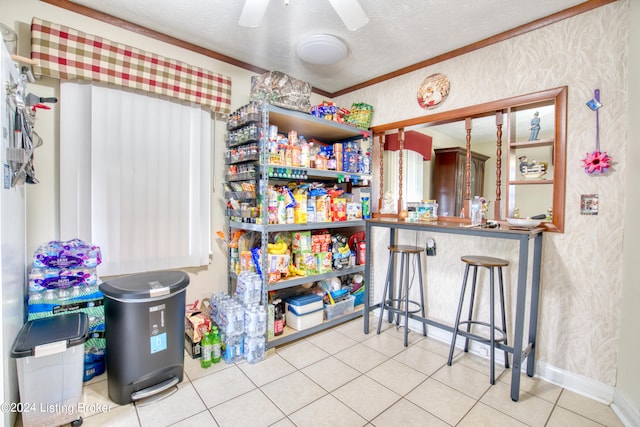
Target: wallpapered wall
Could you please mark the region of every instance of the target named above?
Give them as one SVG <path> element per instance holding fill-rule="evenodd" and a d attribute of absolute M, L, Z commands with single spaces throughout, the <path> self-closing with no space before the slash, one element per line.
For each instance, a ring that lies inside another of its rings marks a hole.
<path fill-rule="evenodd" d="M 568 85 L 568 118 L 565 234 L 548 233 L 544 236 L 541 298 L 537 356 L 539 361 L 611 386 L 615 386 L 621 288 L 625 153 L 627 142 L 627 52 L 629 3 L 620 1 L 518 37 L 338 98 L 337 103 L 345 106 L 357 101 L 365 101 L 375 106 L 373 124 L 378 125 L 427 114 L 416 102 L 417 90 L 424 77 L 437 72 L 446 74 L 451 82 L 451 94 L 437 112 L 562 86 Z M 458 257 L 465 253 L 482 253 L 502 256 L 512 261 L 506 280 L 510 288 L 516 288 L 517 245 L 498 241 L 441 235 L 411 234 L 402 236 L 407 243 L 424 244 L 428 236 L 436 238 L 438 255 L 428 260 L 428 279 L 429 316 L 453 323 L 463 268 Z M 595 147 L 595 114 L 585 106 L 596 88 L 601 89 L 600 132 L 601 149 L 613 156 L 614 166 L 608 175 L 595 177 L 583 173 L 580 160 Z M 386 269 L 386 233 L 380 233 L 371 240 L 377 262 L 372 277 L 383 277 Z M 599 193 L 600 209 L 598 216 L 580 216 L 580 194 Z M 508 300 L 513 301 L 515 293 L 508 292 Z"/>

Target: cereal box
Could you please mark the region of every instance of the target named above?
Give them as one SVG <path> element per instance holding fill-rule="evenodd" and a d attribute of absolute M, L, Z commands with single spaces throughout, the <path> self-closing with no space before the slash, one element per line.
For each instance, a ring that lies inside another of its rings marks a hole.
<path fill-rule="evenodd" d="M 347 221 L 347 203 L 345 198 L 339 198 L 337 197 L 332 200 L 332 221 Z"/>
<path fill-rule="evenodd" d="M 255 267 L 253 263 L 252 255 L 251 251 L 241 251 L 239 255 L 240 255 L 240 272 L 248 271 L 250 272 L 255 271 Z"/>
<path fill-rule="evenodd" d="M 313 253 L 309 252 L 298 252 L 294 253 L 294 264 L 298 269 L 306 271 L 308 275 L 315 274 L 316 270 L 316 259 Z"/>
<path fill-rule="evenodd" d="M 315 254 L 316 264 L 316 273 L 318 274 L 327 273 L 332 271 L 332 256 L 331 252 L 321 252 Z"/>
<path fill-rule="evenodd" d="M 312 248 L 312 244 L 311 233 L 310 231 L 298 231 L 292 233 L 292 250 L 295 254 L 295 252 L 311 252 Z"/>
<path fill-rule="evenodd" d="M 329 251 L 329 246 L 331 242 L 331 234 L 316 234 L 311 236 L 312 242 L 312 252 L 315 253 L 325 252 Z"/>
<path fill-rule="evenodd" d="M 356 203 L 351 202 L 347 203 L 346 211 L 347 221 L 351 221 L 358 220 L 362 219 L 362 207 L 361 203 Z"/>

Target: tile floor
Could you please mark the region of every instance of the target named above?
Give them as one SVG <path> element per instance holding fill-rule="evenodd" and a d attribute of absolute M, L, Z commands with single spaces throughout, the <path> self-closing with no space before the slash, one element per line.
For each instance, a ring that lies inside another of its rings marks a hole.
<path fill-rule="evenodd" d="M 93 379 L 83 387 L 82 401 L 87 407 L 108 408 L 104 413 L 84 413 L 84 426 L 252 426 L 534 426 L 623 426 L 608 406 L 542 380 L 522 376 L 520 402 L 512 402 L 509 396 L 510 371 L 496 368 L 497 384 L 491 387 L 488 378 L 488 360 L 461 352 L 457 354 L 452 367 L 447 367 L 448 345 L 415 332 L 409 334 L 409 348 L 402 346 L 402 330 L 389 325 L 383 333 L 376 335 L 375 329 L 366 336 L 362 330 L 362 317 L 279 348 L 259 364 L 218 364 L 203 370 L 197 361 L 185 356 L 185 378 L 175 393 L 158 402 L 145 406 L 118 406 L 108 399 L 106 373 Z"/>

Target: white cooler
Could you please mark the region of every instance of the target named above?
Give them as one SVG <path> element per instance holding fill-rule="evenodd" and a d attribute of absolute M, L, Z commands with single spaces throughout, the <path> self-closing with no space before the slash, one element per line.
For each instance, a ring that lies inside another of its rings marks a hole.
<path fill-rule="evenodd" d="M 286 325 L 299 331 L 313 327 L 322 323 L 324 317 L 323 313 L 324 307 L 322 297 L 314 294 L 304 294 L 285 299 L 286 311 Z"/>
<path fill-rule="evenodd" d="M 22 423 L 24 427 L 61 425 L 71 423 L 75 426 L 82 425 L 82 420 L 78 408 L 81 399 L 84 369 L 84 343 L 88 337 L 89 320 L 85 313 L 73 313 L 57 316 L 32 320 L 24 324 L 17 337 L 12 348 L 11 356 L 17 359 L 17 365 Z"/>

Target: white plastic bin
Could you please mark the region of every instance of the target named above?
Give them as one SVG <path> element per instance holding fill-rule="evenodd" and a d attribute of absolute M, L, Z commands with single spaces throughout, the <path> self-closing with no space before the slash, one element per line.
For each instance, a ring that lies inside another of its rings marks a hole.
<path fill-rule="evenodd" d="M 88 337 L 88 316 L 84 313 L 72 313 L 64 315 L 32 320 L 24 324 L 16 339 L 12 348 L 11 357 L 16 358 L 22 420 L 22 425 L 26 427 L 61 425 L 71 423 L 76 426 L 83 424 L 79 411 L 79 405 L 82 394 L 82 388 L 84 369 L 84 343 Z"/>
<path fill-rule="evenodd" d="M 316 326 L 322 323 L 323 319 L 323 308 L 322 297 L 314 294 L 304 294 L 285 299 L 286 313 L 285 315 L 287 326 L 300 331 L 306 329 Z"/>

